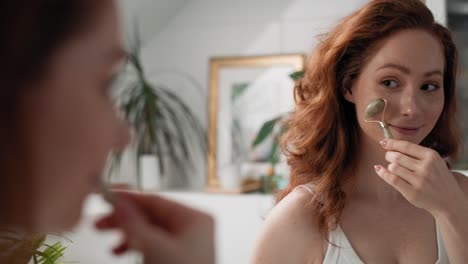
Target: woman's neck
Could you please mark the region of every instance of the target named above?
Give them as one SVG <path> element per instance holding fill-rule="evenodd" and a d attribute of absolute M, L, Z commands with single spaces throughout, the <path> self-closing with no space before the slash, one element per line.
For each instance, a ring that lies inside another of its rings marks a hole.
<path fill-rule="evenodd" d="M 349 181 L 345 185 L 345 192 L 349 195 L 347 196 L 366 200 L 370 199 L 379 203 L 386 204 L 392 204 L 404 200 L 403 196 L 395 189 L 377 175 L 374 169 L 374 165 L 380 165 L 387 167 L 388 163 L 385 159 L 385 150 L 378 144 L 380 143 L 363 138 L 362 136 L 360 146 L 357 155 L 357 163 L 352 176 Z"/>

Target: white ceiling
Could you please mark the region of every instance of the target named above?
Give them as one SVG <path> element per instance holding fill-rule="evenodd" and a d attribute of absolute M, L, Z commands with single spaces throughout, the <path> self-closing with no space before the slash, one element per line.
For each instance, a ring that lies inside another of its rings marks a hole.
<path fill-rule="evenodd" d="M 155 36 L 188 0 L 119 0 L 122 21 L 125 34 L 123 37 L 125 42 L 127 42 L 129 38 L 133 38 L 133 33 L 135 29 L 135 25 L 138 24 L 140 29 L 141 37 L 144 44 Z"/>

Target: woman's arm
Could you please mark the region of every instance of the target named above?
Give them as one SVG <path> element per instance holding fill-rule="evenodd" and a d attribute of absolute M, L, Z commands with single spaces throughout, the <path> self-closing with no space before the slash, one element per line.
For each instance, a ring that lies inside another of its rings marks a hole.
<path fill-rule="evenodd" d="M 454 173 L 454 176 L 459 179 L 460 186 L 464 192 L 458 199 L 453 201 L 452 206 L 446 208 L 446 210 L 439 212 L 434 215 L 443 239 L 447 253 L 451 263 L 465 263 L 468 259 L 468 178 L 462 174 Z"/>

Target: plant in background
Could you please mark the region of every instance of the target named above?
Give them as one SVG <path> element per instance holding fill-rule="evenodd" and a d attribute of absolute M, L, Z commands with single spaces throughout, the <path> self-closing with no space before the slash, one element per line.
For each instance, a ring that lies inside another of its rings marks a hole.
<path fill-rule="evenodd" d="M 269 154 L 268 159 L 271 164 L 271 167 L 274 168 L 277 163 L 279 159 L 280 152 L 279 147 L 279 141 L 280 137 L 287 129 L 285 122 L 287 115 L 280 115 L 264 123 L 261 127 L 254 140 L 252 144 L 252 149 L 264 142 L 268 137 L 273 137 L 272 147 Z"/>
<path fill-rule="evenodd" d="M 285 113 L 265 122 L 261 127 L 254 140 L 252 144 L 252 149 L 259 145 L 263 142 L 268 138 L 272 137 L 273 139 L 271 149 L 268 158 L 270 165 L 270 169 L 266 176 L 262 176 L 261 181 L 261 188 L 262 192 L 269 193 L 275 192 L 276 190 L 284 188 L 287 183 L 283 176 L 284 175 L 278 175 L 275 171 L 275 167 L 279 160 L 281 152 L 279 146 L 280 137 L 283 133 L 287 131 L 287 125 L 286 121 L 290 113 Z M 298 71 L 289 75 L 295 81 L 303 77 L 305 72 L 301 71 Z"/>
<path fill-rule="evenodd" d="M 152 155 L 159 168 L 159 173 L 162 177 L 166 170 L 165 157 L 173 164 L 175 168 L 182 169 L 182 173 L 186 179 L 187 165 L 193 165 L 190 142 L 196 142 L 202 151 L 206 151 L 206 133 L 199 120 L 192 112 L 182 99 L 163 85 L 156 85 L 150 82 L 144 70 L 141 59 L 141 44 L 138 31 L 136 31 L 134 42 L 130 46 L 127 69 L 133 70 L 130 81 L 119 95 L 119 105 L 125 118 L 133 127 L 135 134 L 136 161 L 138 165 L 143 156 Z M 138 167 L 138 182 L 141 186 L 142 174 L 141 167 Z M 121 159 L 118 154 L 113 163 L 121 164 Z"/>
<path fill-rule="evenodd" d="M 53 243 L 55 244 L 50 245 L 46 243 L 46 235 L 42 234 L 22 235 L 17 232 L 6 230 L 0 230 L 0 263 L 23 264 L 23 263 L 44 264 L 60 264 L 66 248 L 60 241 Z M 72 241 L 59 234 L 57 236 L 64 238 L 70 242 Z"/>
<path fill-rule="evenodd" d="M 279 143 L 280 138 L 283 133 L 287 130 L 286 120 L 289 114 L 290 113 L 285 113 L 287 114 L 282 114 L 272 119 L 265 122 L 261 127 L 254 140 L 252 144 L 252 148 L 254 148 L 263 142 L 269 137 L 273 137 L 273 141 L 269 156 L 269 162 L 271 163 L 273 170 L 275 166 L 278 162 L 280 154 Z M 289 75 L 295 81 L 303 77 L 304 75 L 304 71 L 297 71 Z"/>
<path fill-rule="evenodd" d="M 50 245 L 46 244 L 45 241 L 45 237 L 44 237 L 41 243 L 39 248 L 35 251 L 35 253 L 33 256 L 33 264 L 56 264 L 63 263 L 59 260 L 64 256 L 64 252 L 66 249 L 66 247 L 62 245 L 62 242 L 55 242 L 54 244 Z"/>

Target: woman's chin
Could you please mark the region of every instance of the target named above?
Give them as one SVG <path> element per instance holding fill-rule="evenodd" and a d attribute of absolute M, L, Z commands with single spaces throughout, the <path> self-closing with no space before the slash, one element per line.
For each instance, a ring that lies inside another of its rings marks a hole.
<path fill-rule="evenodd" d="M 46 209 L 40 210 L 38 219 L 36 220 L 37 224 L 35 228 L 37 232 L 51 233 L 56 232 L 62 232 L 71 230 L 80 222 L 82 214 L 82 210 L 84 203 L 84 198 L 72 203 L 68 203 L 68 206 L 59 206 L 62 208 L 55 208 L 50 207 Z"/>

